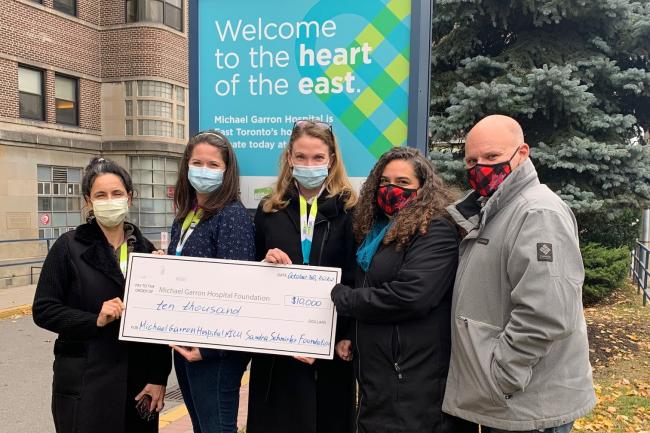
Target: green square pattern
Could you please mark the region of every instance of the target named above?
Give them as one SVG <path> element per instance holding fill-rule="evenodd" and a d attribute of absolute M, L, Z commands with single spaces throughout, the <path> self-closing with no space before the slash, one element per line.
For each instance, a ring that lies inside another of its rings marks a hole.
<path fill-rule="evenodd" d="M 382 71 L 370 84 L 370 86 L 379 97 L 383 100 L 387 99 L 389 95 L 393 92 L 398 85 L 386 72 Z"/>
<path fill-rule="evenodd" d="M 349 72 L 354 72 L 353 68 L 349 65 L 336 65 L 332 64 L 326 69 L 325 74 L 327 76 L 331 78 L 337 76 L 343 77 Z"/>
<path fill-rule="evenodd" d="M 399 118 L 406 124 L 408 124 L 408 109 L 405 109 L 399 116 Z"/>
<path fill-rule="evenodd" d="M 402 55 L 398 55 L 385 69 L 386 73 L 397 83 L 401 83 L 408 78 L 409 74 L 409 63 Z"/>
<path fill-rule="evenodd" d="M 372 20 L 372 24 L 378 29 L 378 31 L 384 35 L 388 35 L 398 24 L 399 26 L 400 20 L 388 9 L 384 9 Z"/>
<path fill-rule="evenodd" d="M 382 99 L 369 87 L 364 90 L 354 102 L 357 107 L 366 117 L 370 117 L 373 112 L 382 104 Z"/>
<path fill-rule="evenodd" d="M 400 118 L 396 118 L 386 129 L 383 133 L 390 142 L 395 146 L 401 144 L 405 139 L 407 135 L 407 126 Z"/>
<path fill-rule="evenodd" d="M 368 147 L 369 152 L 374 156 L 378 158 L 384 153 L 394 147 L 390 141 L 382 134 Z"/>
<path fill-rule="evenodd" d="M 350 105 L 343 113 L 340 117 L 343 124 L 349 129 L 354 132 L 362 125 L 366 118 L 362 112 L 354 105 Z"/>
<path fill-rule="evenodd" d="M 359 47 L 365 42 L 367 42 L 371 48 L 375 48 L 381 44 L 386 37 L 370 22 L 364 29 L 355 39 Z"/>
<path fill-rule="evenodd" d="M 400 21 L 402 20 L 411 14 L 411 0 L 390 0 L 387 5 L 387 9 L 391 11 Z"/>

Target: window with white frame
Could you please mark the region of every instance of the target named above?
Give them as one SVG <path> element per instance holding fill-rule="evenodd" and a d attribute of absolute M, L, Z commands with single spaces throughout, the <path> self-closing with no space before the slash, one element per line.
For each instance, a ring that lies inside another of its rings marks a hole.
<path fill-rule="evenodd" d="M 74 78 L 58 75 L 55 76 L 55 93 L 56 119 L 57 123 L 73 125 L 78 125 L 78 80 Z"/>
<path fill-rule="evenodd" d="M 173 199 L 174 189 L 177 182 L 179 158 L 147 156 L 132 156 L 130 160 L 131 173 L 136 193 L 130 213 L 130 220 L 137 224 L 144 234 L 149 234 L 151 239 L 157 239 L 161 232 L 170 232 L 174 220 Z"/>
<path fill-rule="evenodd" d="M 172 99 L 172 92 L 173 86 L 168 83 L 157 81 L 138 81 L 138 96 L 153 97 L 168 99 Z"/>
<path fill-rule="evenodd" d="M 37 120 L 44 120 L 44 111 L 43 72 L 40 70 L 19 66 L 18 71 L 19 108 L 19 114 L 21 118 Z"/>
<path fill-rule="evenodd" d="M 185 141 L 185 130 L 186 124 L 185 117 L 185 88 L 164 82 L 151 80 L 139 80 L 124 82 L 125 90 L 125 123 L 124 130 L 126 136 L 147 136 L 170 137 Z"/>
<path fill-rule="evenodd" d="M 37 198 L 39 238 L 56 238 L 62 234 L 77 227 L 82 221 L 81 211 L 83 206 L 83 199 L 81 189 L 82 168 L 38 165 L 37 170 L 37 183 L 38 193 Z"/>

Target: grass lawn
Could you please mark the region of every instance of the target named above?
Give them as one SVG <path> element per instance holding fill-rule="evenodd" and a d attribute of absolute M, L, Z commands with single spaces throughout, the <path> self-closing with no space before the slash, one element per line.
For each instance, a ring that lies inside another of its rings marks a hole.
<path fill-rule="evenodd" d="M 588 326 L 590 349 L 590 358 L 593 369 L 595 386 L 599 403 L 590 415 L 576 422 L 572 433 L 650 433 L 650 303 L 643 308 L 641 296 L 637 294 L 634 286 L 628 284 L 599 304 L 584 308 Z"/>
<path fill-rule="evenodd" d="M 599 404 L 590 415 L 576 422 L 574 432 L 631 433 L 650 433 L 650 303 L 643 308 L 641 295 L 637 295 L 635 287 L 628 284 L 599 304 L 585 308 L 585 314 L 588 324 L 590 347 L 590 357 L 594 372 L 594 380 Z"/>

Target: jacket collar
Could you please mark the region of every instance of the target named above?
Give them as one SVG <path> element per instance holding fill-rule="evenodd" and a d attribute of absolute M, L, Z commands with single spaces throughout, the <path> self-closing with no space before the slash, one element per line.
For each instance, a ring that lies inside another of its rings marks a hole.
<path fill-rule="evenodd" d="M 469 232 L 481 226 L 483 226 L 502 209 L 505 208 L 522 190 L 540 184 L 536 170 L 529 157 L 528 159 L 513 171 L 504 181 L 493 195 L 486 199 L 481 197 L 474 191 L 469 192 L 466 196 L 452 205 L 446 208 L 456 223 L 464 229 Z"/>
<path fill-rule="evenodd" d="M 333 197 L 328 197 L 327 191 L 325 191 L 317 198 L 318 208 L 318 212 L 316 217 L 315 224 L 327 220 L 331 220 L 337 217 L 340 213 L 344 212 L 344 207 L 345 205 L 344 198 L 340 195 Z M 299 193 L 294 184 L 287 189 L 285 196 L 285 199 L 290 201 L 286 209 L 290 211 L 289 213 L 299 230 Z"/>
<path fill-rule="evenodd" d="M 75 232 L 75 239 L 81 243 L 87 245 L 86 250 L 81 254 L 81 258 L 90 266 L 103 273 L 116 283 L 120 288 L 124 287 L 125 280 L 114 257 L 114 251 L 112 247 L 108 242 L 101 229 L 94 219 L 89 223 L 80 225 Z M 133 224 L 134 234 L 136 239 L 133 250 L 137 252 L 146 252 L 146 247 L 143 236 L 137 227 Z"/>
<path fill-rule="evenodd" d="M 517 167 L 511 175 L 507 177 L 497 190 L 487 201 L 484 206 L 482 211 L 484 215 L 483 219 L 487 222 L 502 209 L 506 207 L 523 190 L 540 183 L 538 177 L 536 170 L 529 157 L 518 167 Z"/>
<path fill-rule="evenodd" d="M 453 204 L 446 207 L 446 209 L 456 224 L 469 233 L 469 232 L 478 227 L 481 208 L 480 201 L 480 196 L 476 191 L 471 191 L 464 196 L 464 197 Z"/>

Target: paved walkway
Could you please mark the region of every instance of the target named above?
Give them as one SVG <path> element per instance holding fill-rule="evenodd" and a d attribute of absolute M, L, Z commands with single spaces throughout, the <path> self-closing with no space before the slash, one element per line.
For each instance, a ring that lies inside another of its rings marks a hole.
<path fill-rule="evenodd" d="M 0 289 L 0 320 L 25 315 L 31 314 L 31 306 L 35 291 L 36 285 L 29 285 L 27 286 L 19 286 Z M 160 418 L 160 433 L 193 433 L 191 421 L 185 405 L 181 404 L 163 412 Z M 242 380 L 242 385 L 240 395 L 240 401 L 238 423 L 238 428 L 243 429 L 246 425 L 248 401 L 249 376 L 247 371 Z"/>
<path fill-rule="evenodd" d="M 0 319 L 7 318 L 16 315 L 31 314 L 31 305 L 33 301 L 36 285 L 28 285 L 26 286 L 16 286 L 0 289 Z"/>
<path fill-rule="evenodd" d="M 160 433 L 193 433 L 192 424 L 185 405 L 180 406 L 162 414 L 160 418 Z M 238 421 L 238 430 L 245 428 L 247 416 L 249 381 L 249 374 L 247 370 L 242 380 L 242 385 L 240 393 L 240 397 Z"/>

